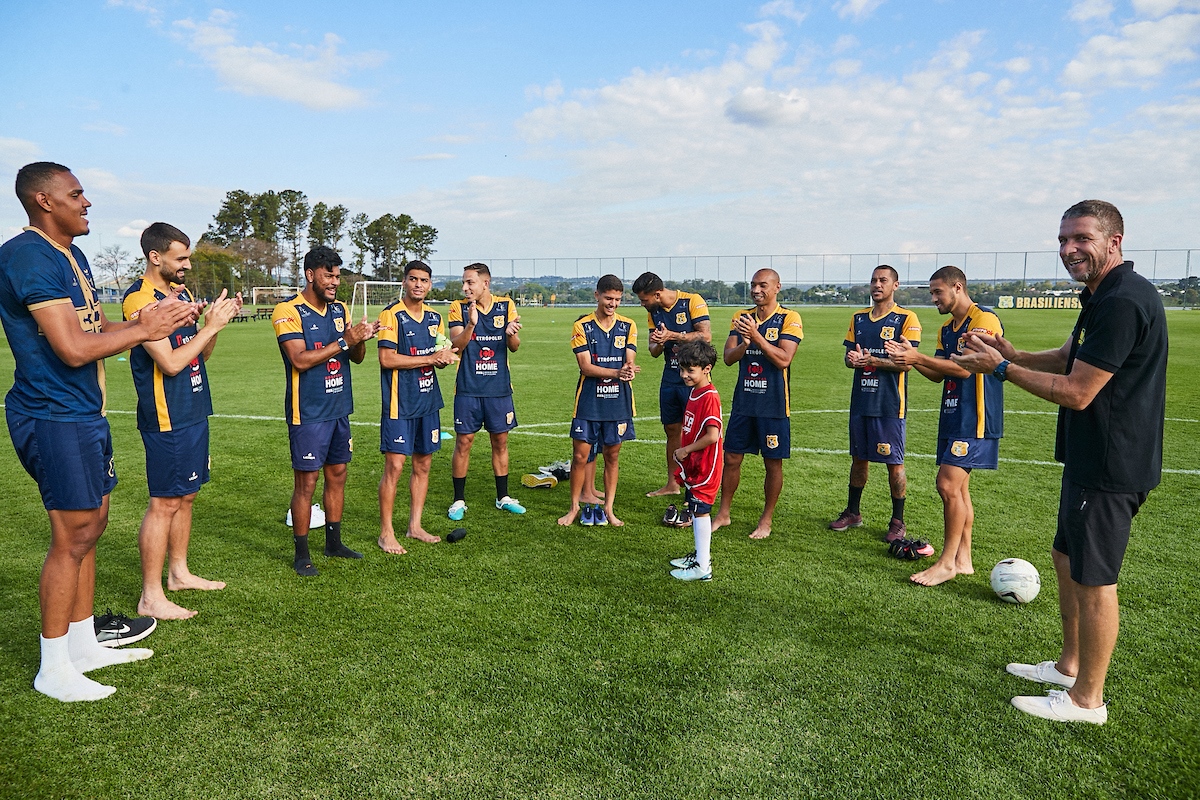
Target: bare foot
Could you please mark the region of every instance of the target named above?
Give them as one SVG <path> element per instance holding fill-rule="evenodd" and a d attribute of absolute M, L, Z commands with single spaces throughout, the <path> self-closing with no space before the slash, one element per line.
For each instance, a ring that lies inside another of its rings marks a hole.
<path fill-rule="evenodd" d="M 953 565 L 942 564 L 940 561 L 932 566 L 911 576 L 910 580 L 915 583 L 926 586 L 935 586 L 947 582 L 955 577 L 957 573 Z"/>
<path fill-rule="evenodd" d="M 385 553 L 401 555 L 407 553 L 404 547 L 400 545 L 393 532 L 381 533 L 377 540 L 377 544 Z"/>
<path fill-rule="evenodd" d="M 616 517 L 614 513 L 609 508 L 604 510 L 610 526 L 621 527 L 625 525 L 623 521 Z"/>
<path fill-rule="evenodd" d="M 593 492 L 590 496 L 581 496 L 580 501 L 582 504 L 603 505 L 605 501 L 603 496 L 600 495 Z"/>
<path fill-rule="evenodd" d="M 441 542 L 441 538 L 430 534 L 421 527 L 416 529 L 411 529 L 406 532 L 406 538 L 412 538 L 427 543 L 433 544 Z"/>
<path fill-rule="evenodd" d="M 771 529 L 769 524 L 765 525 L 761 521 L 756 528 L 748 537 L 755 540 L 765 539 L 771 535 Z"/>
<path fill-rule="evenodd" d="M 147 601 L 143 598 L 139 599 L 137 606 L 137 614 L 147 616 L 162 620 L 178 620 L 187 619 L 194 616 L 199 612 L 184 608 L 165 598 L 159 600 Z"/>
<path fill-rule="evenodd" d="M 725 527 L 731 524 L 731 518 L 728 516 L 723 516 L 717 515 L 712 517 L 711 526 L 711 531 L 714 532 L 720 528 Z"/>
<path fill-rule="evenodd" d="M 954 567 L 957 574 L 964 575 L 970 575 L 974 574 L 973 565 L 969 557 L 965 559 L 956 558 Z"/>
<path fill-rule="evenodd" d="M 653 497 L 673 495 L 678 495 L 682 492 L 680 488 L 675 482 L 668 482 L 664 487 L 647 493 L 646 497 Z"/>
<path fill-rule="evenodd" d="M 558 525 L 563 526 L 570 526 L 575 522 L 580 510 L 578 505 L 573 505 L 568 513 L 557 520 Z"/>
<path fill-rule="evenodd" d="M 167 588 L 172 591 L 189 590 L 220 590 L 226 588 L 226 582 L 210 580 L 189 573 L 178 577 L 169 573 L 167 580 Z"/>

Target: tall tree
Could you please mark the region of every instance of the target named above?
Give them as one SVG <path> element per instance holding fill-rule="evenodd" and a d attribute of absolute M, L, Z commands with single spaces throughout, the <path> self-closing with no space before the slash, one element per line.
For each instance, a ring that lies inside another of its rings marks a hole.
<path fill-rule="evenodd" d="M 435 251 L 432 246 L 436 241 L 438 234 L 438 230 L 432 226 L 419 224 L 413 224 L 408 227 L 405 237 L 401 243 L 405 254 L 411 253 L 418 260 L 428 260 L 431 254 Z M 404 263 L 408 260 L 406 255 Z"/>
<path fill-rule="evenodd" d="M 308 238 L 310 246 L 317 246 L 322 245 L 337 249 L 344 232 L 349 215 L 349 210 L 343 205 L 329 206 L 323 202 L 318 202 L 313 207 L 308 229 Z"/>
<path fill-rule="evenodd" d="M 349 237 L 355 250 L 353 264 L 356 270 L 361 273 L 365 268 L 365 254 L 370 250 L 370 246 L 367 234 L 367 229 L 371 222 L 368 215 L 360 212 L 351 219 L 350 224 Z"/>
<path fill-rule="evenodd" d="M 113 281 L 118 292 L 123 291 L 122 282 L 127 278 L 131 280 L 137 279 L 130 273 L 135 263 L 130 252 L 118 244 L 113 244 L 101 249 L 95 256 L 92 262 L 101 276 Z"/>
<path fill-rule="evenodd" d="M 280 206 L 280 230 L 282 239 L 290 245 L 291 255 L 291 283 L 296 286 L 300 272 L 301 253 L 303 234 L 308 224 L 311 211 L 306 195 L 299 190 L 289 189 L 279 192 Z"/>
<path fill-rule="evenodd" d="M 271 189 L 259 194 L 253 195 L 250 206 L 251 237 L 257 240 L 268 244 L 276 250 L 280 251 L 279 242 L 281 231 L 281 206 L 279 194 Z M 283 265 L 282 253 L 279 258 L 274 260 L 278 262 L 278 267 Z M 272 277 L 278 282 L 280 276 L 276 273 L 272 273 Z"/>
<path fill-rule="evenodd" d="M 209 241 L 226 247 L 231 243 L 250 236 L 252 231 L 250 208 L 255 196 L 241 189 L 227 192 L 225 199 L 206 232 L 202 237 L 202 241 Z"/>

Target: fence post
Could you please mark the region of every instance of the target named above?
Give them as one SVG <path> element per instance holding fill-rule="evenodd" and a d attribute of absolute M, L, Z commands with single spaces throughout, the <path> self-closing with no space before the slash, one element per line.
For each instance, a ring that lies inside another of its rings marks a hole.
<path fill-rule="evenodd" d="M 743 304 L 748 303 L 748 275 L 747 271 L 748 265 L 748 257 L 744 255 L 743 258 L 743 282 L 744 286 L 743 293 Z"/>
<path fill-rule="evenodd" d="M 1028 251 L 1024 251 L 1024 255 L 1023 272 L 1021 285 L 1021 289 L 1025 291 L 1026 285 L 1027 269 L 1028 255 Z"/>

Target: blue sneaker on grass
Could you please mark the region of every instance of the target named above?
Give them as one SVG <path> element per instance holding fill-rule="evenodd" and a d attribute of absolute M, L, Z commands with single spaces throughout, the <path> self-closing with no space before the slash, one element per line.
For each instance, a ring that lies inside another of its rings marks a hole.
<path fill-rule="evenodd" d="M 610 525 L 604 508 L 598 505 L 595 507 L 594 520 L 594 524 L 597 526 L 605 526 Z"/>
<path fill-rule="evenodd" d="M 503 510 L 515 514 L 525 514 L 526 510 L 516 499 L 506 495 L 505 497 L 496 500 L 496 509 Z"/>
<path fill-rule="evenodd" d="M 467 507 L 464 501 L 456 500 L 449 508 L 447 514 L 448 518 L 453 521 L 461 521 L 464 517 Z"/>
<path fill-rule="evenodd" d="M 583 526 L 593 526 L 595 523 L 595 507 L 589 504 L 583 504 L 580 516 L 580 524 Z"/>

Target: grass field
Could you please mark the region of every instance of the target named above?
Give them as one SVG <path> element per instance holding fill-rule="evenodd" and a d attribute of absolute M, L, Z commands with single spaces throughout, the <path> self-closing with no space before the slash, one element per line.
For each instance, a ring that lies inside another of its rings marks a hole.
<path fill-rule="evenodd" d="M 643 351 L 636 388 L 639 442 L 624 447 L 617 509 L 627 528 L 559 528 L 554 522 L 569 502 L 566 488 L 515 491 L 530 511 L 518 518 L 494 510 L 486 436 L 477 440 L 468 487 L 468 537 L 460 544 L 410 545 L 408 556 L 388 557 L 376 548 L 379 386 L 373 346 L 354 374 L 356 456 L 350 468 L 343 536 L 366 560 L 334 563 L 315 554 L 321 577 L 302 581 L 291 570 L 291 536 L 282 523 L 291 490 L 280 359 L 267 321 L 240 323 L 223 332 L 209 367 L 217 416 L 212 421 L 213 479 L 197 500 L 190 561 L 196 573 L 228 581 L 226 591 L 174 596 L 201 613 L 189 622 L 164 622 L 148 641 L 156 657 L 93 674 L 119 691 L 101 703 L 64 705 L 32 691 L 39 658 L 36 584 L 48 537 L 47 518 L 9 443 L 0 446 L 0 697 L 0 796 L 108 798 L 323 797 L 549 798 L 710 797 L 1195 797 L 1200 789 L 1200 637 L 1200 553 L 1194 533 L 1200 505 L 1200 312 L 1170 311 L 1171 341 L 1164 480 L 1136 520 L 1121 585 L 1123 627 L 1109 677 L 1110 723 L 1105 727 L 1057 725 L 1023 716 L 1008 698 L 1040 689 L 1004 673 L 1005 662 L 1052 659 L 1060 636 L 1050 550 L 1061 470 L 1052 464 L 1055 419 L 1048 405 L 1010 386 L 1000 471 L 975 473 L 975 574 L 931 590 L 909 585 L 912 564 L 889 559 L 880 538 L 890 512 L 884 472 L 874 471 L 863 501 L 867 526 L 838 536 L 824 527 L 844 507 L 849 464 L 845 429 L 850 375 L 840 361 L 849 308 L 801 308 L 806 334 L 793 367 L 793 447 L 773 536 L 761 543 L 747 540 L 761 505 L 762 463 L 747 459 L 732 526 L 715 534 L 713 583 L 682 585 L 669 577 L 666 560 L 691 550 L 691 533 L 658 526 L 665 503 L 642 495 L 663 482 L 663 437 L 656 406 L 660 363 Z M 512 478 L 570 453 L 566 435 L 577 368 L 567 343 L 577 309 L 530 309 L 513 370 L 520 430 L 511 437 Z M 97 607 L 132 611 L 140 591 L 136 532 L 147 498 L 128 364 L 108 360 L 110 414 L 120 480 L 99 552 Z M 937 387 L 917 376 L 910 396 L 909 531 L 941 546 L 941 505 L 934 488 Z M 1044 592 L 1027 608 L 1002 604 L 987 587 L 989 567 L 1010 555 L 1033 561 L 1043 575 Z M 1010 338 L 1027 350 L 1061 345 L 1071 329 L 1073 311 L 1003 312 Z M 435 534 L 449 532 L 450 447 L 435 457 L 425 525 Z M 722 366 L 714 374 L 728 410 L 735 371 Z M 928 351 L 939 320 L 933 309 L 920 309 Z M 721 341 L 734 309 L 719 308 L 713 324 Z M 0 375 L 11 382 L 12 355 L 2 347 Z M 441 374 L 444 396 L 452 403 L 452 372 Z M 643 328 L 645 313 L 627 309 Z"/>

